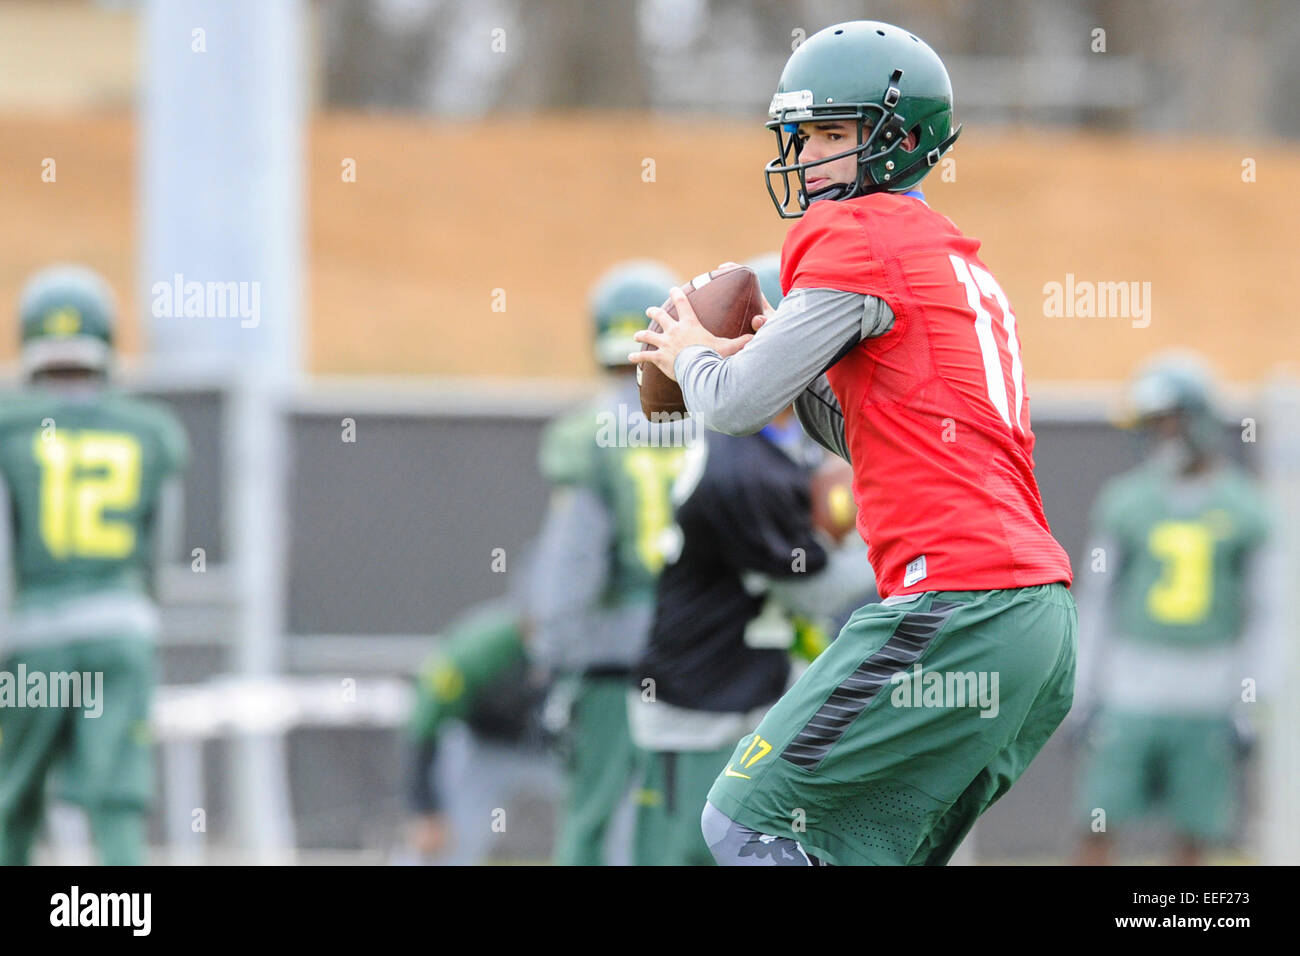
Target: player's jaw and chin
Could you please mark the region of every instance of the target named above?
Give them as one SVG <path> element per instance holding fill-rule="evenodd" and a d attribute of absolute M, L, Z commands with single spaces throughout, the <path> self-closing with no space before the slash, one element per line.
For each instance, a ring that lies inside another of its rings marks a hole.
<path fill-rule="evenodd" d="M 854 145 L 845 145 L 851 137 L 861 139 L 856 125 L 840 121 L 801 124 L 794 134 L 801 142 L 796 154 L 797 161 L 815 164 L 798 172 L 802 196 L 800 205 L 805 208 L 817 200 L 842 198 L 845 191 L 855 185 L 858 175 L 860 141 Z"/>
<path fill-rule="evenodd" d="M 800 123 L 794 135 L 801 143 L 796 148 L 795 161 L 805 165 L 797 171 L 800 186 L 799 205 L 805 210 L 818 200 L 841 200 L 857 196 L 863 185 L 863 145 L 872 142 L 872 124 L 834 120 Z M 909 153 L 915 148 L 917 137 L 914 131 L 908 133 L 902 145 L 904 152 Z M 767 166 L 769 171 L 782 164 L 779 157 Z"/>

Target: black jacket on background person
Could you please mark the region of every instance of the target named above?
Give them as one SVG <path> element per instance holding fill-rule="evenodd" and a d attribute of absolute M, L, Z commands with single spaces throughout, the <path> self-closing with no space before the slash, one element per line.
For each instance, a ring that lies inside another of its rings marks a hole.
<path fill-rule="evenodd" d="M 745 628 L 761 613 L 767 598 L 761 589 L 746 589 L 746 578 L 756 575 L 777 579 L 817 573 L 827 565 L 828 554 L 814 537 L 810 502 L 812 463 L 798 462 L 762 433 L 738 437 L 709 432 L 703 439 L 704 468 L 694 489 L 677 488 L 676 522 L 683 536 L 679 559 L 665 567 L 657 583 L 655 616 L 647 649 L 634 672 L 636 684 L 653 679 L 655 698 L 678 707 L 715 712 L 743 712 L 775 702 L 785 690 L 791 669 L 786 648 L 754 648 L 745 644 Z M 690 464 L 682 481 L 689 482 Z"/>

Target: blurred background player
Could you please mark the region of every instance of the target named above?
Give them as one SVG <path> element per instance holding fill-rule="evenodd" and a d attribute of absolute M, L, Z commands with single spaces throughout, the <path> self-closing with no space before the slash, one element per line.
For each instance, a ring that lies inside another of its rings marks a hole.
<path fill-rule="evenodd" d="M 43 817 L 48 772 L 57 766 L 65 798 L 85 809 L 101 862 L 110 865 L 143 863 L 146 843 L 145 819 L 154 791 L 149 722 L 158 624 L 152 573 L 179 532 L 182 470 L 187 456 L 187 437 L 177 420 L 161 407 L 115 394 L 108 385 L 115 321 L 113 298 L 104 280 L 88 269 L 64 265 L 43 271 L 29 280 L 20 301 L 21 361 L 28 392 L 0 406 L 0 548 L 4 582 L 13 588 L 0 665 L 3 672 L 102 674 L 102 715 L 93 718 L 80 709 L 0 706 L 0 864 L 27 864 Z"/>
<path fill-rule="evenodd" d="M 757 434 L 740 438 L 697 436 L 673 498 L 680 553 L 670 559 L 660 578 L 650 641 L 636 669 L 637 683 L 628 694 L 629 724 L 643 760 L 633 858 L 641 866 L 715 865 L 698 825 L 709 788 L 722 771 L 736 739 L 750 733 L 790 681 L 790 652 L 806 660 L 817 655 L 843 620 L 824 620 L 827 610 L 861 601 L 875 589 L 862 540 L 850 532 L 847 545 L 836 547 L 854 527 L 857 511 L 848 495 L 849 514 L 839 515 L 838 542 L 814 533 L 813 476 L 824 456 L 789 410 Z M 770 308 L 781 303 L 780 255 L 773 252 L 744 263 L 756 272 Z"/>
<path fill-rule="evenodd" d="M 655 262 L 631 261 L 615 265 L 593 287 L 590 302 L 597 362 L 609 373 L 608 387 L 595 401 L 549 425 L 541 439 L 540 470 L 554 488 L 538 546 L 533 608 L 538 658 L 560 676 L 553 709 L 568 713 L 564 744 L 568 793 L 562 811 L 554 860 L 563 865 L 594 865 L 626 861 L 629 847 L 606 845 L 612 819 L 629 794 L 638 761 L 627 723 L 625 694 L 631 667 L 643 648 L 652 614 L 655 580 L 663 565 L 665 537 L 672 527 L 670 488 L 684 461 L 688 427 L 681 423 L 649 424 L 642 414 L 634 370 L 626 356 L 638 346 L 631 336 L 646 325 L 645 309 L 664 304 L 677 278 L 665 267 Z"/>
<path fill-rule="evenodd" d="M 1093 546 L 1107 564 L 1084 577 L 1088 587 L 1075 720 L 1090 726 L 1093 748 L 1083 773 L 1076 818 L 1093 826 L 1078 846 L 1078 863 L 1108 863 L 1115 832 L 1154 812 L 1172 824 L 1176 837 L 1175 864 L 1199 864 L 1206 845 L 1226 842 L 1233 828 L 1237 779 L 1234 719 L 1243 716 L 1243 680 L 1265 681 L 1270 573 L 1264 546 L 1268 524 L 1261 491 L 1252 477 L 1219 453 L 1223 435 L 1216 415 L 1210 375 L 1202 362 L 1191 354 L 1167 353 L 1148 363 L 1131 384 L 1132 415 L 1149 442 L 1149 457 L 1140 467 L 1111 479 L 1102 489 L 1093 511 Z M 1105 830 L 1095 827 L 1096 810 L 1104 811 Z"/>
<path fill-rule="evenodd" d="M 825 454 L 801 429 L 791 409 L 753 436 L 697 436 L 673 496 L 680 553 L 670 558 L 659 580 L 654 623 L 627 700 L 633 739 L 644 752 L 644 770 L 638 795 L 634 860 L 639 865 L 714 865 L 698 823 L 710 786 L 724 767 L 737 738 L 750 734 L 767 709 L 785 690 L 791 675 L 791 650 L 813 658 L 840 622 L 820 620 L 827 610 L 863 601 L 874 585 L 860 538 L 852 533 L 845 547 L 814 532 L 813 475 Z M 780 303 L 779 256 L 774 253 L 745 263 L 757 272 L 765 297 L 772 308 Z M 848 497 L 851 513 L 839 516 L 839 539 L 853 530 L 856 511 Z"/>
<path fill-rule="evenodd" d="M 861 540 L 854 534 L 842 548 L 813 529 L 812 477 L 824 454 L 803 432 L 790 409 L 754 435 L 698 437 L 674 496 L 682 543 L 680 555 L 668 563 L 658 585 L 659 598 L 649 644 L 636 670 L 638 685 L 629 692 L 628 705 L 634 740 L 644 751 L 644 772 L 639 795 L 634 859 L 638 865 L 714 865 L 714 859 L 701 833 L 700 818 L 711 786 L 720 773 L 743 774 L 743 765 L 726 766 L 736 739 L 748 735 L 789 685 L 792 653 L 812 631 L 814 657 L 833 625 L 813 623 L 827 612 L 873 596 L 873 582 Z M 755 738 L 755 751 L 770 745 Z"/>
<path fill-rule="evenodd" d="M 530 663 L 526 645 L 526 620 L 509 600 L 478 605 L 455 621 L 420 673 L 410 727 L 410 771 L 408 791 L 411 810 L 410 845 L 423 861 L 446 865 L 469 865 L 484 862 L 490 854 L 493 835 L 502 832 L 498 815 L 518 816 L 517 798 L 528 791 L 554 798 L 558 790 L 558 775 L 541 718 L 547 683 Z"/>

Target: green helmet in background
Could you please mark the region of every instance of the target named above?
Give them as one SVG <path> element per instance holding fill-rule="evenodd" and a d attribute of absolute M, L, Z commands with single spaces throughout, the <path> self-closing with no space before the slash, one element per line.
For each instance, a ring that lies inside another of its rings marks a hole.
<path fill-rule="evenodd" d="M 594 327 L 594 349 L 597 363 L 605 367 L 629 366 L 627 355 L 642 348 L 633 338 L 636 332 L 645 329 L 649 323 L 644 311 L 653 306 L 662 306 L 668 299 L 671 288 L 679 284 L 675 275 L 666 265 L 650 260 L 629 260 L 613 266 L 595 283 L 590 294 L 590 311 Z"/>
<path fill-rule="evenodd" d="M 799 218 L 812 202 L 823 199 L 842 200 L 880 191 L 904 192 L 918 185 L 956 140 L 961 130 L 952 128 L 953 95 L 948 73 L 938 55 L 918 37 L 894 25 L 873 21 L 852 21 L 831 26 L 809 37 L 788 59 L 770 106 L 768 127 L 777 135 L 779 154 L 765 168 L 769 193 L 782 218 Z M 816 121 L 856 122 L 857 144 L 842 153 L 814 162 L 799 162 L 800 144 L 796 136 L 798 124 Z M 858 178 L 851 184 L 833 184 L 808 196 L 806 170 L 856 154 Z M 780 176 L 785 190 L 779 198 L 773 183 Z M 787 209 L 793 194 L 799 208 L 795 212 Z M 797 175 L 798 190 L 791 189 L 790 174 Z M 911 150 L 904 148 L 911 134 L 916 137 Z"/>
<path fill-rule="evenodd" d="M 98 273 L 82 266 L 62 265 L 44 269 L 29 279 L 20 296 L 19 310 L 21 342 L 20 351 L 23 374 L 28 379 L 45 370 L 72 368 L 106 372 L 112 359 L 116 309 L 111 289 Z"/>
<path fill-rule="evenodd" d="M 780 254 L 773 252 L 754 257 L 742 264 L 755 271 L 759 279 L 762 293 L 772 307 L 777 308 L 784 297 L 780 283 Z"/>
<path fill-rule="evenodd" d="M 1204 360 L 1192 351 L 1171 350 L 1157 355 L 1141 367 L 1130 384 L 1127 397 L 1128 421 L 1137 428 L 1150 429 L 1162 422 L 1172 422 L 1183 448 L 1179 452 L 1179 459 L 1203 457 L 1212 454 L 1221 439 L 1221 434 L 1214 394 L 1213 375 Z"/>

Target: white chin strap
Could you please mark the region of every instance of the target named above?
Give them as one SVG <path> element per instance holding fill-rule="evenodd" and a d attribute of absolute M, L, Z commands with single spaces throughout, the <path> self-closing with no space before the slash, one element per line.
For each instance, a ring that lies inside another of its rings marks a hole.
<path fill-rule="evenodd" d="M 111 351 L 108 345 L 100 339 L 88 336 L 72 336 L 64 338 L 41 339 L 24 345 L 21 352 L 21 366 L 24 377 L 29 379 L 39 372 L 52 368 L 70 367 L 101 371 L 106 370 L 111 360 Z"/>

